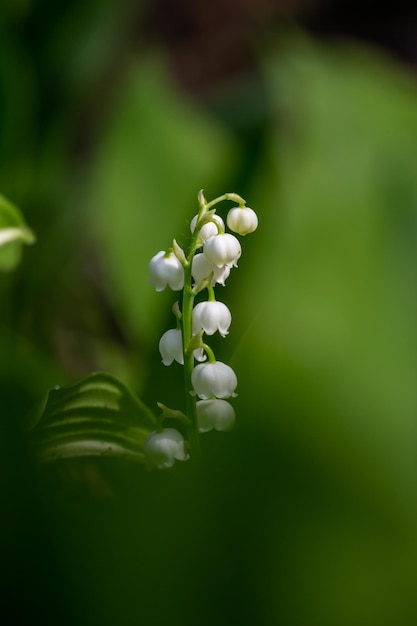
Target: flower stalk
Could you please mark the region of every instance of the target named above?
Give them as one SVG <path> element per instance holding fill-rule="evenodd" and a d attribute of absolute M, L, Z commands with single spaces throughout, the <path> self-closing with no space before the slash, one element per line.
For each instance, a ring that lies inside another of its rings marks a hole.
<path fill-rule="evenodd" d="M 192 287 L 192 277 L 191 273 L 192 261 L 195 250 L 198 232 L 196 227 L 197 234 L 193 235 L 187 257 L 187 264 L 184 270 L 184 283 L 182 307 L 182 331 L 184 362 L 184 381 L 185 393 L 186 413 L 190 421 L 190 425 L 188 431 L 190 448 L 192 452 L 193 459 L 200 460 L 201 454 L 200 439 L 197 420 L 196 399 L 192 394 L 193 388 L 191 379 L 194 368 L 194 352 L 187 350 L 192 338 L 192 314 L 195 296 Z"/>
<path fill-rule="evenodd" d="M 228 192 L 207 203 L 202 190 L 198 194 L 199 211 L 190 222 L 191 238 L 185 253 L 174 238 L 171 249 L 159 252 L 150 260 L 149 269 L 152 282 L 158 292 L 168 287 L 175 291 L 182 290 L 181 308 L 177 301 L 172 308 L 176 321 L 176 329 L 167 330 L 160 339 L 159 347 L 163 364 L 169 366 L 175 361 L 184 367 L 185 413 L 157 404 L 162 410 L 156 431 L 150 434 L 145 444 L 145 453 L 149 467 L 163 468 L 172 466 L 176 460 L 183 461 L 191 457 L 195 461 L 201 459 L 200 434 L 213 430 L 222 431 L 231 428 L 235 420 L 234 408 L 224 399 L 236 396 L 237 377 L 234 371 L 226 364 L 216 360 L 214 352 L 204 341 L 203 334 L 212 335 L 218 331 L 222 337 L 227 336 L 232 317 L 228 307 L 223 303 L 216 300 L 214 289 L 216 284 L 224 285 L 233 267 L 237 267 L 237 262 L 241 254 L 241 245 L 235 236 L 225 232 L 224 222 L 213 207 L 225 200 L 234 202 L 238 205 L 229 210 L 226 222 L 230 230 L 243 236 L 257 228 L 257 216 L 240 195 Z M 180 432 L 163 426 L 165 418 L 176 419 L 182 424 L 181 430 L 186 430 L 188 446 Z M 195 298 L 207 290 L 207 300 L 199 302 L 194 308 Z M 208 362 L 195 365 L 195 360 Z M 203 252 L 196 252 L 203 247 Z"/>

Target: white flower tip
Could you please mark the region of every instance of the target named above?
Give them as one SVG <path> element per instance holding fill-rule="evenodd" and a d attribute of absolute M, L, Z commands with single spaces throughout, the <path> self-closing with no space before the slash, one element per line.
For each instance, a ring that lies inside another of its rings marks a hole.
<path fill-rule="evenodd" d="M 165 290 L 166 286 L 161 286 L 160 284 L 156 284 L 152 279 L 149 279 L 149 283 L 153 285 L 155 289 L 156 292 L 160 292 Z"/>

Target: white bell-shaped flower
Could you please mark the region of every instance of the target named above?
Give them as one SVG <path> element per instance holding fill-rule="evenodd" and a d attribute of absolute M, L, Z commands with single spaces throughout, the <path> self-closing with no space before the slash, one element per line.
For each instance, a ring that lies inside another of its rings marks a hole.
<path fill-rule="evenodd" d="M 196 403 L 197 413 L 197 417 L 199 429 L 200 432 L 207 432 L 213 429 L 220 431 L 229 430 L 234 425 L 235 419 L 235 412 L 233 407 L 226 400 L 220 399 L 211 399 L 207 400 L 201 400 Z"/>
<path fill-rule="evenodd" d="M 167 366 L 171 365 L 174 360 L 183 365 L 184 365 L 182 335 L 181 330 L 177 329 L 170 329 L 163 334 L 159 343 L 159 349 L 162 359 L 162 363 Z M 206 360 L 207 356 L 202 348 L 198 348 L 193 352 L 195 360 L 202 362 Z"/>
<path fill-rule="evenodd" d="M 159 349 L 162 359 L 163 364 L 167 366 L 171 365 L 174 360 L 183 365 L 184 364 L 183 353 L 182 333 L 180 329 L 170 329 L 163 334 L 159 342 Z"/>
<path fill-rule="evenodd" d="M 235 207 L 229 210 L 227 217 L 227 224 L 229 229 L 241 235 L 245 235 L 254 232 L 258 225 L 258 219 L 254 210 L 246 206 L 241 207 Z"/>
<path fill-rule="evenodd" d="M 180 432 L 172 428 L 167 428 L 159 432 L 154 431 L 149 434 L 144 443 L 144 450 L 147 466 L 150 468 L 162 469 L 171 467 L 175 462 L 175 460 L 186 461 L 189 457 L 185 450 L 184 439 Z"/>
<path fill-rule="evenodd" d="M 213 274 L 211 285 L 213 286 L 218 283 L 224 286 L 226 280 L 230 274 L 230 267 L 226 266 L 220 268 L 210 263 L 204 253 L 200 253 L 195 255 L 192 261 L 192 275 L 196 284 L 209 277 L 212 272 Z"/>
<path fill-rule="evenodd" d="M 207 356 L 203 348 L 198 348 L 193 351 L 193 355 L 196 360 L 200 362 L 203 362 L 207 360 Z"/>
<path fill-rule="evenodd" d="M 217 235 L 219 231 L 216 225 L 213 221 L 209 221 L 201 227 L 199 233 L 199 237 L 203 243 L 204 242 L 211 237 Z M 224 231 L 224 223 L 222 218 L 219 215 L 215 214 L 212 216 L 212 220 L 216 221 L 220 225 L 222 230 Z M 190 227 L 192 233 L 194 232 L 198 217 L 197 215 L 191 220 Z"/>
<path fill-rule="evenodd" d="M 203 363 L 196 366 L 192 373 L 191 380 L 196 395 L 203 400 L 208 400 L 214 396 L 217 398 L 226 398 L 235 396 L 235 389 L 237 385 L 237 378 L 235 373 L 231 367 L 219 361 L 214 362 Z"/>
<path fill-rule="evenodd" d="M 209 262 L 210 263 L 220 268 L 227 266 L 231 267 L 232 266 L 237 267 L 237 262 L 241 254 L 241 247 L 237 238 L 229 233 L 225 233 L 214 236 L 207 240 L 204 246 L 204 254 Z"/>
<path fill-rule="evenodd" d="M 156 291 L 161 291 L 165 289 L 167 285 L 174 291 L 178 291 L 182 289 L 184 285 L 184 269 L 180 262 L 173 252 L 172 252 L 167 255 L 165 251 L 160 251 L 152 258 L 149 264 L 150 281 L 155 287 Z"/>
<path fill-rule="evenodd" d="M 232 319 L 230 311 L 224 303 L 216 301 L 207 301 L 198 303 L 194 308 L 192 316 L 193 334 L 195 334 L 202 330 L 208 335 L 212 335 L 218 330 L 222 337 L 224 337 L 228 334 L 228 330 Z"/>

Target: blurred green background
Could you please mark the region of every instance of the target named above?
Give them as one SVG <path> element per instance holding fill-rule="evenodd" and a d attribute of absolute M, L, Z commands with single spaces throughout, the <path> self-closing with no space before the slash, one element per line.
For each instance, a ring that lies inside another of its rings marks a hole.
<path fill-rule="evenodd" d="M 146 2 L 5 0 L 0 9 L 0 192 L 19 206 L 37 237 L 16 272 L 0 275 L 0 361 L 1 613 L 5 623 L 88 625 L 185 624 L 255 624 L 295 626 L 407 626 L 417 623 L 416 381 L 417 103 L 415 76 L 417 18 L 398 5 L 392 15 L 355 3 L 295 2 Z M 159 401 L 182 409 L 181 367 L 163 368 L 157 346 L 160 335 L 172 325 L 173 292 L 156 294 L 148 281 L 148 259 L 159 250 L 185 240 L 200 187 L 209 199 L 228 191 L 240 193 L 259 214 L 259 231 L 243 240 L 243 258 L 218 296 L 229 305 L 234 319 L 228 339 L 214 342 L 217 357 L 232 364 L 239 378 L 236 429 L 228 434 L 209 433 L 203 437 L 205 467 L 177 464 L 172 471 L 150 473 L 126 461 L 98 459 L 69 460 L 37 466 L 24 438 L 49 387 L 69 385 L 95 370 L 108 371 L 132 387 L 152 408 Z"/>

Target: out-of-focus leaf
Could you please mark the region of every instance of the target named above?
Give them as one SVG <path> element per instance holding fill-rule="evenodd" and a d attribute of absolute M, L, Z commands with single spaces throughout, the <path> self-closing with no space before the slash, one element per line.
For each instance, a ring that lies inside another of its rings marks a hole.
<path fill-rule="evenodd" d="M 32 231 L 27 227 L 19 210 L 10 202 L 4 197 L 0 195 L 0 270 L 7 271 L 12 270 L 18 263 L 20 259 L 22 243 L 30 244 L 35 242 L 35 237 Z"/>
<path fill-rule="evenodd" d="M 285 52 L 271 59 L 267 74 L 276 116 L 270 135 L 270 157 L 265 164 L 265 173 L 249 202 L 260 214 L 259 228 L 250 240 L 251 260 L 245 268 L 244 288 L 232 307 L 251 324 L 235 357 L 241 392 L 235 402 L 241 427 L 256 429 L 277 446 L 265 475 L 276 472 L 280 449 L 299 459 L 301 482 L 311 485 L 311 510 L 306 495 L 297 495 L 297 479 L 288 472 L 285 479 L 294 490 L 302 515 L 292 514 L 290 557 L 285 564 L 282 533 L 276 531 L 282 511 L 281 494 L 271 483 L 267 502 L 275 501 L 276 515 L 263 515 L 263 532 L 271 538 L 263 552 L 272 554 L 276 589 L 282 584 L 282 571 L 297 571 L 292 583 L 302 600 L 302 612 L 295 614 L 273 592 L 269 612 L 274 623 L 288 610 L 288 622 L 328 625 L 395 623 L 399 619 L 406 624 L 415 621 L 415 594 L 407 589 L 407 580 L 415 578 L 416 526 L 417 302 L 417 188 L 416 165 L 417 125 L 417 90 L 401 69 L 374 52 L 350 47 L 327 47 L 294 42 Z M 334 486 L 326 486 L 323 476 L 329 476 Z M 272 520 L 270 534 L 266 531 L 267 519 Z M 243 271 L 246 249 L 238 268 Z M 252 307 L 247 306 L 249 288 Z M 335 505 L 336 493 L 342 506 Z"/>
<path fill-rule="evenodd" d="M 235 167 L 238 152 L 229 135 L 212 119 L 183 97 L 173 83 L 168 70 L 160 58 L 149 58 L 133 66 L 124 86 L 124 92 L 99 152 L 89 206 L 93 229 L 97 234 L 101 244 L 111 298 L 123 324 L 133 335 L 139 335 L 151 344 L 156 340 L 155 333 L 159 333 L 159 323 L 165 317 L 164 294 L 157 294 L 149 283 L 148 264 L 151 257 L 159 251 L 171 247 L 174 236 L 182 246 L 190 234 L 189 221 L 198 209 L 197 198 L 198 190 L 204 187 L 208 198 L 218 195 L 219 179 L 223 182 L 231 167 Z"/>
<path fill-rule="evenodd" d="M 113 376 L 105 373 L 95 373 L 68 388 L 56 388 L 49 391 L 41 418 L 31 433 L 31 439 L 42 460 L 52 460 L 71 457 L 94 456 L 109 456 L 129 459 L 136 461 L 143 462 L 143 442 L 154 426 L 154 418 L 151 412 L 129 389 Z"/>
<path fill-rule="evenodd" d="M 337 428 L 343 429 L 343 446 L 347 450 L 347 431 L 368 459 L 379 450 L 384 468 L 391 454 L 390 471 L 402 468 L 404 480 L 413 478 L 410 463 L 416 431 L 416 396 L 415 391 L 417 331 L 415 316 L 416 298 L 417 179 L 415 172 L 415 148 L 417 140 L 417 92 L 409 80 L 374 54 L 347 49 L 329 50 L 294 44 L 282 57 L 272 59 L 267 75 L 279 117 L 271 133 L 271 159 L 264 169 L 268 172 L 251 203 L 260 209 L 260 227 L 249 244 L 256 248 L 246 269 L 245 290 L 250 283 L 259 318 L 246 337 L 244 351 L 252 355 L 242 371 L 250 372 L 260 389 L 256 396 L 272 407 L 288 401 L 292 410 L 308 410 L 303 427 L 304 433 L 329 443 Z M 297 427 L 290 411 L 284 411 L 277 421 L 273 410 L 259 414 L 271 427 Z M 245 316 L 245 307 L 239 302 L 241 314 Z"/>

